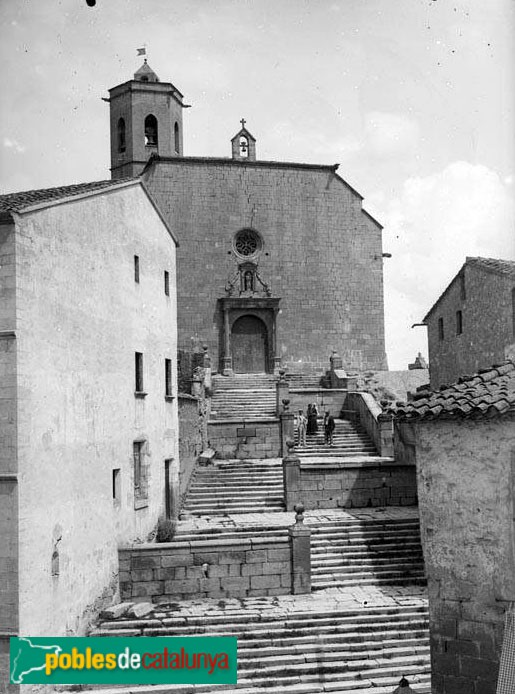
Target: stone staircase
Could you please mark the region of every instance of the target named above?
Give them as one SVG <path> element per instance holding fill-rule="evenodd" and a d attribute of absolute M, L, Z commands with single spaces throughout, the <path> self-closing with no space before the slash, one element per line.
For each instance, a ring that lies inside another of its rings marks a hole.
<path fill-rule="evenodd" d="M 196 468 L 183 509 L 183 513 L 199 516 L 226 515 L 230 513 L 244 513 L 262 511 L 272 512 L 284 510 L 283 476 L 281 462 L 277 460 L 269 461 L 241 461 L 216 461 L 213 465 Z"/>
<path fill-rule="evenodd" d="M 423 600 L 412 599 L 411 604 L 390 604 L 352 609 L 345 609 L 328 601 L 314 600 L 296 607 L 289 596 L 283 598 L 231 601 L 205 600 L 192 605 L 158 605 L 153 613 L 142 619 L 120 619 L 100 623 L 91 636 L 235 636 L 238 640 L 238 685 L 190 685 L 130 687 L 130 692 L 157 692 L 172 691 L 178 694 L 189 694 L 213 691 L 237 692 L 241 694 L 314 694 L 318 692 L 330 692 L 337 694 L 390 694 L 402 676 L 407 677 L 413 689 L 418 692 L 429 693 L 429 654 L 427 609 Z"/>
<path fill-rule="evenodd" d="M 335 419 L 335 430 L 333 436 L 333 447 L 324 444 L 324 433 L 323 418 L 318 418 L 318 433 L 306 436 L 306 446 L 298 446 L 298 431 L 295 432 L 296 454 L 300 457 L 314 457 L 323 456 L 348 458 L 355 456 L 378 456 L 377 451 L 373 442 L 363 427 L 347 420 Z"/>
<path fill-rule="evenodd" d="M 211 413 L 210 417 L 212 421 L 227 420 L 247 420 L 276 417 L 276 392 L 275 387 L 276 377 L 268 374 L 251 374 L 249 375 L 239 375 L 228 377 L 218 375 L 213 377 L 213 394 L 211 400 Z"/>
<path fill-rule="evenodd" d="M 426 585 L 418 519 L 414 518 L 363 521 L 347 519 L 311 524 L 312 584 L 313 591 L 328 588 L 361 585 Z"/>

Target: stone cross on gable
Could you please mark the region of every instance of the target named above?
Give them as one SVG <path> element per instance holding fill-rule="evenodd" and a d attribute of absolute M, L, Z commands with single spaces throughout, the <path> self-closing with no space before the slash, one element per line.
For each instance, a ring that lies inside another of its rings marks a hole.
<path fill-rule="evenodd" d="M 240 122 L 242 126 L 242 130 L 243 128 L 244 130 L 246 121 L 243 117 Z"/>

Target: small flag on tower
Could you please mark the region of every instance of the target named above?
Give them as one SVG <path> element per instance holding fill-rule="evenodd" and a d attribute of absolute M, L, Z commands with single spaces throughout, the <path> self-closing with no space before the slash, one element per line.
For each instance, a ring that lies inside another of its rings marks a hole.
<path fill-rule="evenodd" d="M 138 48 L 137 50 L 137 54 L 138 56 L 142 55 L 146 55 L 146 48 L 144 47 L 142 48 Z"/>

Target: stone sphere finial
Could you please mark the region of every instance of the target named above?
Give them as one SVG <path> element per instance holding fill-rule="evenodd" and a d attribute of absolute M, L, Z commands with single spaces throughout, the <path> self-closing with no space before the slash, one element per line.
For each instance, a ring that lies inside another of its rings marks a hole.
<path fill-rule="evenodd" d="M 284 383 L 285 379 L 286 370 L 282 368 L 278 370 L 279 376 L 279 380 Z"/>
<path fill-rule="evenodd" d="M 303 504 L 299 503 L 294 506 L 294 509 L 296 513 L 295 520 L 297 524 L 302 523 L 303 523 L 304 519 L 304 514 L 305 508 Z"/>
<path fill-rule="evenodd" d="M 287 412 L 289 409 L 290 399 L 282 399 L 283 408 L 284 412 Z"/>
<path fill-rule="evenodd" d="M 293 439 L 289 438 L 285 441 L 288 451 L 288 455 L 293 454 L 293 450 L 295 446 L 295 443 Z"/>

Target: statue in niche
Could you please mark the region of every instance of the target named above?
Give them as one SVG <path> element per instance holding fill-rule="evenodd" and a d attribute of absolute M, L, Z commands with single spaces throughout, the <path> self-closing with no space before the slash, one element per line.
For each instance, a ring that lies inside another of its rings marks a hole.
<path fill-rule="evenodd" d="M 246 293 L 254 293 L 254 273 L 250 270 L 245 270 L 243 277 L 243 291 Z"/>

